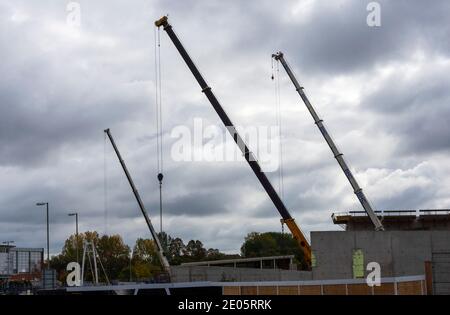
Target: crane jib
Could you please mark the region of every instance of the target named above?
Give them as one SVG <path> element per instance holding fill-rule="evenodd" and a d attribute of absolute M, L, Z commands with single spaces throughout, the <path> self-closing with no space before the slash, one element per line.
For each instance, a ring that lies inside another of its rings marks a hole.
<path fill-rule="evenodd" d="M 345 175 L 348 179 L 359 201 L 377 230 L 383 230 L 383 225 L 375 213 L 356 180 L 352 174 L 345 161 L 342 153 L 340 153 L 323 124 L 323 120 L 319 118 L 313 107 L 303 90 L 300 86 L 294 74 L 286 61 L 282 52 L 271 55 L 275 60 L 280 61 L 283 66 L 304 103 L 313 117 L 316 124 L 324 138 Z"/>
<path fill-rule="evenodd" d="M 136 188 L 129 172 L 123 159 L 122 158 L 120 153 L 109 129 L 103 130 L 107 135 L 115 152 L 125 174 L 137 202 L 151 234 L 157 248 L 156 252 L 163 268 L 167 272 L 170 278 L 171 272 L 169 263 L 165 255 L 158 236 L 153 226 L 140 196 Z"/>
<path fill-rule="evenodd" d="M 170 24 L 164 25 L 164 29 L 167 33 L 199 84 L 202 89 L 202 91 L 208 99 L 235 142 L 239 147 L 244 155 L 245 158 L 259 180 L 282 217 L 284 220 L 292 219 L 292 217 L 270 182 L 257 161 L 249 153 L 250 151 L 248 147 L 242 139 L 231 120 L 222 107 L 212 91 L 211 87 L 209 87 L 178 38 Z"/>

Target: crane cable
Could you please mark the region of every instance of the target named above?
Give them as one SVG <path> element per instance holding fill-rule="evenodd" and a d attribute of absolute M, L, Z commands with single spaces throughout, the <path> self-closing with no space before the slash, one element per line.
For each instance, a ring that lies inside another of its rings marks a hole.
<path fill-rule="evenodd" d="M 161 71 L 161 51 L 160 28 L 156 29 L 158 30 L 154 29 L 155 49 L 155 92 L 156 122 L 157 154 L 157 172 L 158 170 L 157 178 L 159 182 L 159 191 L 160 213 L 160 232 L 163 232 L 163 227 L 162 223 L 163 219 L 163 207 L 162 192 L 163 170 L 163 135 L 162 112 L 162 104 Z"/>
<path fill-rule="evenodd" d="M 279 141 L 278 146 L 279 144 L 279 149 L 278 153 L 279 163 L 278 174 L 279 176 L 278 181 L 279 181 L 278 185 L 280 197 L 283 198 L 284 196 L 284 174 L 283 155 L 282 130 L 281 107 L 281 95 L 280 91 L 279 68 L 279 63 L 277 60 L 275 70 L 273 64 L 273 58 L 272 60 L 272 79 L 275 84 L 275 96 L 276 118 L 276 124 L 278 133 Z"/>
<path fill-rule="evenodd" d="M 278 152 L 279 165 L 278 172 L 278 190 L 281 198 L 285 197 L 284 196 L 284 176 L 283 157 L 282 134 L 282 130 L 281 107 L 280 82 L 279 75 L 279 62 L 280 61 L 276 60 L 276 64 L 274 68 L 274 58 L 271 58 L 272 62 L 272 74 L 271 78 L 274 82 L 275 96 L 276 120 L 276 123 L 279 140 L 278 147 L 279 151 Z M 284 233 L 284 221 L 282 218 L 280 221 L 281 223 L 282 233 Z"/>

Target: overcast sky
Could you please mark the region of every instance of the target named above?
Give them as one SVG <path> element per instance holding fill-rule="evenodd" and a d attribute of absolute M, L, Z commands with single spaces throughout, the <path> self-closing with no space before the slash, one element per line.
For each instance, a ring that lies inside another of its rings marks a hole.
<path fill-rule="evenodd" d="M 76 210 L 80 217 L 80 229 L 121 234 L 130 246 L 137 237 L 149 237 L 149 233 L 111 146 L 105 141 L 103 130 L 109 126 L 156 226 L 159 231 L 159 199 L 156 161 L 154 20 L 168 13 L 171 24 L 234 123 L 246 127 L 274 126 L 276 122 L 275 90 L 271 75 L 271 54 L 279 50 L 283 52 L 374 206 L 378 209 L 450 208 L 450 42 L 450 1 L 378 1 L 381 8 L 381 27 L 367 26 L 367 1 L 356 0 L 324 1 L 80 1 L 80 28 L 67 23 L 67 1 L 0 1 L 0 241 L 14 240 L 19 247 L 45 247 L 45 210 L 34 203 L 41 201 L 50 202 L 51 253 L 59 252 L 65 239 L 74 231 L 74 220 L 66 214 Z M 176 126 L 193 127 L 194 118 L 202 118 L 204 125 L 223 126 L 166 34 L 161 29 L 161 45 L 164 145 L 164 230 L 185 240 L 200 239 L 206 246 L 237 253 L 247 232 L 281 231 L 279 215 L 244 159 L 233 162 L 179 162 L 171 158 L 171 149 L 176 140 L 170 134 Z M 280 85 L 285 204 L 304 232 L 341 229 L 333 225 L 330 217 L 333 212 L 361 210 L 351 188 L 284 71 L 279 71 Z M 277 172 L 268 174 L 277 189 Z"/>

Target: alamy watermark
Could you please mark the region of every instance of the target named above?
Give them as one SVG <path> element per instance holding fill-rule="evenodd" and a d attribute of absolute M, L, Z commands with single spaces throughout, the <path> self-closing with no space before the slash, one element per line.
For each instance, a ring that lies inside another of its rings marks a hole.
<path fill-rule="evenodd" d="M 381 25 L 381 4 L 375 1 L 371 1 L 373 2 L 368 3 L 365 9 L 369 12 L 366 19 L 367 25 L 370 27 L 380 27 Z"/>
<path fill-rule="evenodd" d="M 67 274 L 66 281 L 68 287 L 79 286 L 81 286 L 82 282 L 81 275 L 81 269 L 79 263 L 75 262 L 71 262 L 67 265 L 66 269 L 69 273 Z"/>
<path fill-rule="evenodd" d="M 183 161 L 188 162 L 230 162 L 243 161 L 245 154 L 250 161 L 257 161 L 264 172 L 272 172 L 277 171 L 280 163 L 280 139 L 279 128 L 276 126 L 261 126 L 239 127 L 234 128 L 228 125 L 225 130 L 215 125 L 205 125 L 201 118 L 194 118 L 193 123 L 193 129 L 185 125 L 180 125 L 173 128 L 171 132 L 171 137 L 176 139 L 171 148 L 171 158 L 177 162 Z"/>
<path fill-rule="evenodd" d="M 76 28 L 80 28 L 81 26 L 81 6 L 78 2 L 72 1 L 66 5 L 66 10 L 67 14 L 66 19 L 66 24 L 70 27 Z"/>
<path fill-rule="evenodd" d="M 381 267 L 379 263 L 375 262 L 370 262 L 367 264 L 366 271 L 370 271 L 366 278 L 366 283 L 369 287 L 380 286 L 381 286 Z"/>

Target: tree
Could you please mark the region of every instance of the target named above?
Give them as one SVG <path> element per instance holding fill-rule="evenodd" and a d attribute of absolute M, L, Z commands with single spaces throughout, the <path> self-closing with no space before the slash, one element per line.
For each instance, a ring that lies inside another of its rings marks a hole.
<path fill-rule="evenodd" d="M 50 263 L 52 268 L 57 270 L 59 280 L 64 283 L 67 275 L 66 267 L 69 262 L 75 262 L 77 257 L 77 243 L 78 245 L 79 261 L 81 265 L 83 253 L 83 245 L 86 240 L 94 243 L 100 258 L 101 264 L 98 260 L 98 269 L 99 281 L 106 282 L 106 278 L 101 267 L 102 264 L 107 276 L 110 281 L 117 280 L 121 280 L 126 281 L 131 277 L 136 280 L 150 279 L 162 271 L 162 267 L 157 252 L 156 244 L 153 240 L 140 238 L 136 240 L 133 250 L 133 254 L 130 259 L 130 248 L 123 241 L 120 235 L 104 235 L 100 237 L 96 231 L 80 233 L 77 240 L 75 235 L 71 235 L 65 242 L 60 254 L 52 257 Z M 186 246 L 182 239 L 178 237 L 174 238 L 165 233 L 160 233 L 159 237 L 166 256 L 171 265 L 177 265 L 186 262 L 223 259 L 229 257 L 236 258 L 236 255 L 227 255 L 214 248 L 205 249 L 202 242 L 198 240 L 190 240 Z M 93 281 L 89 263 L 86 259 L 85 266 L 85 281 Z"/>
<path fill-rule="evenodd" d="M 190 240 L 186 246 L 184 256 L 190 261 L 200 261 L 205 259 L 206 255 L 206 250 L 203 246 L 202 242 L 198 240 Z"/>
<path fill-rule="evenodd" d="M 100 259 L 98 262 L 98 269 L 99 281 L 106 282 L 106 278 L 101 267 L 102 264 L 109 280 L 127 280 L 123 275 L 122 270 L 128 267 L 130 249 L 123 241 L 120 235 L 116 235 L 108 236 L 104 234 L 101 238 L 96 231 L 89 232 L 80 233 L 78 239 L 79 262 L 82 263 L 83 249 L 83 245 L 85 241 L 90 241 L 95 245 Z M 66 267 L 68 263 L 76 261 L 76 236 L 72 235 L 66 240 L 60 255 L 52 257 L 50 264 L 52 268 L 56 269 L 58 274 L 58 279 L 64 283 L 67 275 Z M 92 281 L 92 273 L 87 270 L 91 268 L 86 256 L 85 269 L 85 281 Z"/>
<path fill-rule="evenodd" d="M 122 274 L 122 270 L 128 268 L 129 264 L 130 252 L 130 248 L 123 241 L 122 237 L 119 235 L 112 235 L 110 236 L 104 235 L 99 239 L 97 244 L 95 244 L 102 263 L 105 269 L 106 274 L 110 280 L 124 280 L 129 279 Z M 100 278 L 100 272 L 99 275 Z"/>
<path fill-rule="evenodd" d="M 222 253 L 217 249 L 209 248 L 206 252 L 206 259 L 209 260 L 217 260 L 224 259 L 228 256 L 226 254 Z"/>
<path fill-rule="evenodd" d="M 161 263 L 157 254 L 157 249 L 154 241 L 149 239 L 144 239 L 140 238 L 136 240 L 135 245 L 133 249 L 132 266 L 132 275 L 136 280 L 149 279 L 157 273 L 161 271 Z"/>
<path fill-rule="evenodd" d="M 170 235 L 169 235 L 165 232 L 160 232 L 156 234 L 160 242 L 164 253 L 167 253 L 168 251 L 169 246 L 172 239 Z"/>
<path fill-rule="evenodd" d="M 182 263 L 183 257 L 186 251 L 186 247 L 182 239 L 177 237 L 178 238 L 171 239 L 168 249 L 167 256 L 169 263 L 174 265 L 178 265 Z"/>
<path fill-rule="evenodd" d="M 50 266 L 56 270 L 57 274 L 58 280 L 64 283 L 67 275 L 66 267 L 69 262 L 77 262 L 77 249 L 80 266 L 82 261 L 83 249 L 83 245 L 85 241 L 90 241 L 98 244 L 99 234 L 95 231 L 92 232 L 88 231 L 79 235 L 77 240 L 76 235 L 72 235 L 66 240 L 62 249 L 61 254 L 54 256 L 50 260 Z M 89 274 L 86 280 L 92 280 Z"/>
<path fill-rule="evenodd" d="M 255 232 L 251 232 L 245 237 L 245 241 L 241 247 L 241 253 L 243 257 L 258 257 L 282 255 L 295 255 L 297 262 L 304 264 L 303 254 L 301 250 L 299 249 L 298 244 L 291 234 L 274 232 L 259 233 Z"/>

